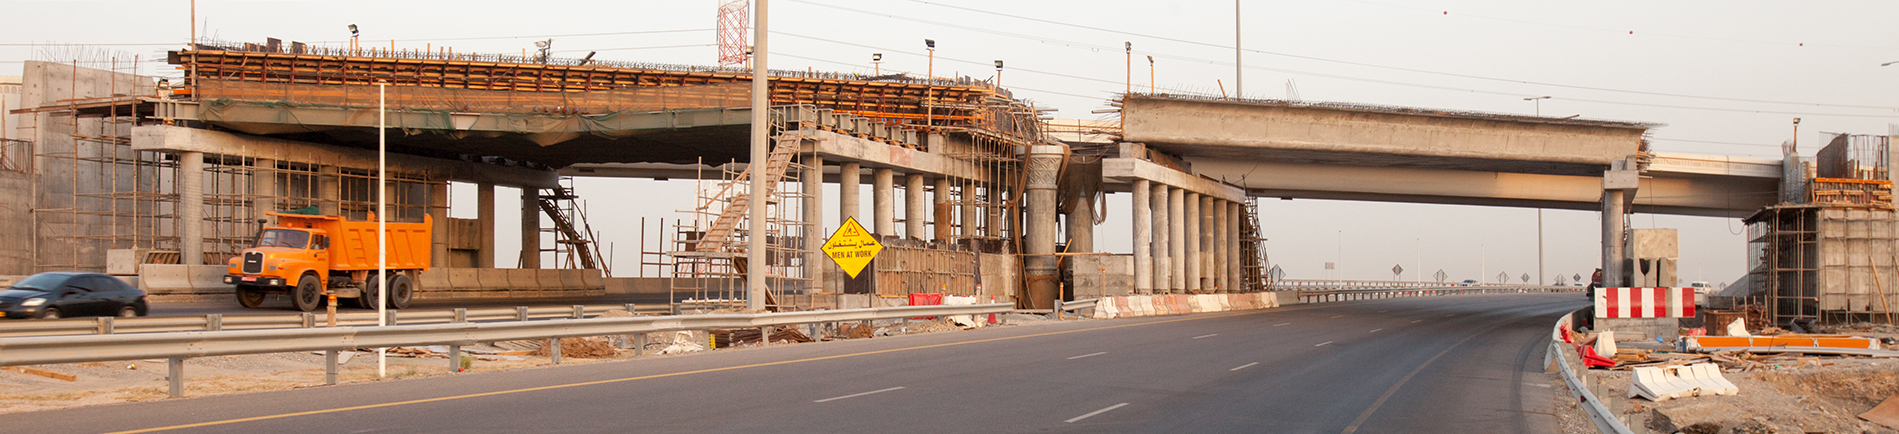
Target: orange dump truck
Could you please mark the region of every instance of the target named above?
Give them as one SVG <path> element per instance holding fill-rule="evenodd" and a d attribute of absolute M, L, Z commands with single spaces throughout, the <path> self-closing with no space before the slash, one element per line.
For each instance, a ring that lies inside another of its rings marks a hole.
<path fill-rule="evenodd" d="M 353 298 L 358 307 L 375 308 L 378 291 L 389 287 L 387 299 L 391 308 L 406 308 L 412 300 L 416 272 L 427 270 L 430 262 L 432 220 L 425 215 L 422 223 L 387 223 L 387 277 L 374 279 L 378 268 L 377 225 L 372 214 L 371 221 L 350 221 L 338 216 L 268 213 L 278 218 L 278 226 L 265 228 L 260 234 L 255 245 L 229 261 L 225 283 L 234 285 L 237 301 L 246 308 L 255 308 L 263 302 L 267 294 L 287 294 L 294 307 L 302 311 L 311 311 L 324 305 L 327 294 L 333 294 L 340 298 Z"/>

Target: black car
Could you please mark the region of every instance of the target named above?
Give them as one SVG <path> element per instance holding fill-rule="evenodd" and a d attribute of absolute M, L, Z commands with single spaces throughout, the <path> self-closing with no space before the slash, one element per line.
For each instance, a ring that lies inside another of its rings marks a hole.
<path fill-rule="evenodd" d="M 148 309 L 145 292 L 108 275 L 82 272 L 48 272 L 29 276 L 0 291 L 0 312 L 7 318 L 38 318 L 51 319 L 87 316 L 117 316 L 121 317 L 146 316 Z"/>

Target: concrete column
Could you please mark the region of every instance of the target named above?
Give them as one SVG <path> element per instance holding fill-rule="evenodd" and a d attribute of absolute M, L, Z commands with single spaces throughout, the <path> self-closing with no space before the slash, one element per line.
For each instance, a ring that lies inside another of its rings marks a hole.
<path fill-rule="evenodd" d="M 1153 237 L 1151 246 L 1153 259 L 1152 286 L 1155 293 L 1160 294 L 1168 293 L 1172 287 L 1172 272 L 1171 224 L 1169 201 L 1171 187 L 1163 184 L 1154 183 L 1151 190 L 1150 205 L 1152 212 L 1152 225 Z"/>
<path fill-rule="evenodd" d="M 859 214 L 861 210 L 860 194 L 861 186 L 861 167 L 859 162 L 845 162 L 840 164 L 840 195 L 839 199 L 840 215 L 840 224 L 847 219 L 858 219 L 860 224 L 864 224 L 863 220 Z"/>
<path fill-rule="evenodd" d="M 281 195 L 279 191 L 278 173 L 275 160 L 263 159 L 256 159 L 253 164 L 252 180 L 253 208 L 253 219 L 260 219 L 265 220 L 265 225 L 275 223 L 275 218 L 265 214 L 271 212 L 276 212 Z"/>
<path fill-rule="evenodd" d="M 1226 265 L 1229 261 L 1227 245 L 1229 226 L 1227 222 L 1230 217 L 1226 201 L 1214 199 L 1209 204 L 1213 212 L 1213 225 L 1214 229 L 1210 231 L 1214 241 L 1211 248 L 1213 260 L 1209 269 L 1212 277 L 1213 286 L 1219 293 L 1231 293 L 1233 288 L 1226 272 Z"/>
<path fill-rule="evenodd" d="M 803 271 L 808 283 L 806 293 L 821 292 L 824 285 L 822 274 L 825 261 L 820 248 L 826 235 L 823 226 L 823 191 L 824 163 L 822 157 L 812 154 L 804 157 L 803 186 L 805 195 L 803 207 L 804 233 L 804 248 L 809 250 L 805 255 Z"/>
<path fill-rule="evenodd" d="M 1183 293 L 1186 288 L 1186 239 L 1185 190 L 1176 188 L 1170 190 L 1168 199 L 1170 240 L 1169 244 L 1172 270 L 1170 272 L 1170 293 Z"/>
<path fill-rule="evenodd" d="M 958 235 L 963 238 L 971 238 L 979 236 L 978 228 L 979 224 L 978 209 L 976 201 L 976 186 L 967 182 L 958 188 L 961 204 L 959 208 L 960 214 L 959 218 Z"/>
<path fill-rule="evenodd" d="M 1027 178 L 1026 182 L 1028 222 L 1025 271 L 1028 283 L 1026 294 L 1030 303 L 1029 309 L 1053 308 L 1061 298 L 1056 267 L 1055 246 L 1057 233 L 1056 228 L 1057 175 L 1066 151 L 1059 145 L 1038 145 L 1031 147 L 1025 166 Z"/>
<path fill-rule="evenodd" d="M 1202 245 L 1203 221 L 1202 217 L 1201 194 L 1186 191 L 1183 195 L 1183 248 L 1185 252 L 1183 289 L 1187 292 L 1196 292 L 1202 289 L 1201 280 L 1204 269 Z"/>
<path fill-rule="evenodd" d="M 922 174 L 907 174 L 905 181 L 905 237 L 920 240 L 927 240 L 926 224 L 929 218 L 926 203 L 925 180 Z"/>
<path fill-rule="evenodd" d="M 340 204 L 341 192 L 340 169 L 336 166 L 319 166 L 316 182 L 317 195 L 319 212 L 324 215 L 341 216 Z"/>
<path fill-rule="evenodd" d="M 1245 283 L 1242 274 L 1242 265 L 1254 259 L 1250 257 L 1243 257 L 1240 240 L 1243 235 L 1241 231 L 1242 221 L 1245 217 L 1242 204 L 1238 203 L 1227 203 L 1229 218 L 1227 225 L 1228 239 L 1227 247 L 1230 260 L 1226 263 L 1228 279 L 1232 284 L 1235 292 L 1243 292 L 1251 290 L 1245 287 Z"/>
<path fill-rule="evenodd" d="M 894 171 L 886 168 L 878 168 L 873 171 L 873 230 L 879 237 L 895 235 L 894 200 Z"/>
<path fill-rule="evenodd" d="M 950 180 L 946 177 L 935 179 L 931 195 L 934 207 L 932 213 L 934 224 L 931 232 L 935 240 L 946 241 L 951 240 L 953 233 L 954 213 L 951 203 L 951 193 Z"/>
<path fill-rule="evenodd" d="M 181 263 L 185 265 L 203 265 L 204 241 L 204 154 L 200 152 L 185 152 L 180 155 L 177 183 L 175 189 L 179 195 L 178 216 L 179 226 Z"/>
<path fill-rule="evenodd" d="M 477 208 L 477 221 L 480 240 L 480 249 L 477 256 L 476 268 L 494 268 L 496 264 L 495 257 L 496 242 L 495 227 L 495 186 L 491 183 L 479 183 L 478 187 Z"/>
<path fill-rule="evenodd" d="M 1141 179 L 1133 182 L 1131 203 L 1133 232 L 1132 247 L 1134 259 L 1134 276 L 1135 294 L 1149 294 L 1153 292 L 1154 259 L 1151 240 L 1152 235 L 1151 222 L 1151 186 L 1149 180 Z"/>
<path fill-rule="evenodd" d="M 526 269 L 535 269 L 540 268 L 541 250 L 541 218 L 540 199 L 537 188 L 523 186 L 521 190 L 521 226 L 520 267 Z"/>
<path fill-rule="evenodd" d="M 430 263 L 432 267 L 450 267 L 448 218 L 447 214 L 449 187 L 447 181 L 435 181 L 430 184 L 429 196 L 428 200 L 429 208 L 427 212 L 431 219 L 431 240 Z"/>
<path fill-rule="evenodd" d="M 984 228 L 985 236 L 999 238 L 1004 235 L 1004 217 L 1007 209 L 1003 206 L 1003 191 L 998 184 L 991 184 L 984 187 L 988 205 L 985 212 L 986 222 Z"/>
<path fill-rule="evenodd" d="M 1094 202 L 1091 195 L 1084 194 L 1067 216 L 1068 251 L 1074 253 L 1081 253 L 1094 252 L 1094 236 L 1093 232 L 1094 222 Z"/>
<path fill-rule="evenodd" d="M 1202 195 L 1197 205 L 1200 210 L 1200 225 L 1197 233 L 1199 238 L 1200 260 L 1194 265 L 1200 268 L 1200 288 L 1208 292 L 1214 292 L 1218 288 L 1215 268 L 1218 246 L 1220 238 L 1215 236 L 1218 232 L 1219 225 L 1214 208 L 1215 199 L 1210 196 Z"/>
<path fill-rule="evenodd" d="M 1623 264 L 1624 242 L 1623 238 L 1624 190 L 1604 190 L 1601 218 L 1602 222 L 1602 287 L 1624 287 Z"/>

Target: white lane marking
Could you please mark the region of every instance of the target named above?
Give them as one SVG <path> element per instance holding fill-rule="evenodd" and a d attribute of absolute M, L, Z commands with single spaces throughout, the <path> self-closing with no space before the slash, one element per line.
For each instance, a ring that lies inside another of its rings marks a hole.
<path fill-rule="evenodd" d="M 1253 366 L 1258 365 L 1260 362 L 1253 362 L 1241 366 L 1229 369 L 1229 371 L 1235 371 L 1247 368 Z"/>
<path fill-rule="evenodd" d="M 1415 320 L 1410 323 L 1414 323 L 1413 324 L 1421 322 L 1423 320 Z"/>
<path fill-rule="evenodd" d="M 851 398 L 880 393 L 904 389 L 905 387 L 900 386 L 879 390 L 848 395 L 812 401 L 815 403 L 821 403 L 838 400 Z"/>
<path fill-rule="evenodd" d="M 1375 333 L 1380 331 L 1384 329 L 1381 328 L 1379 329 L 1375 329 L 1370 331 L 1369 333 Z"/>
<path fill-rule="evenodd" d="M 1317 346 L 1324 346 L 1334 342 L 1332 341 L 1327 341 L 1325 342 L 1314 345 Z"/>
<path fill-rule="evenodd" d="M 1331 318 L 1340 318 L 1344 316 L 1342 315 L 1337 315 L 1330 317 Z"/>
<path fill-rule="evenodd" d="M 1217 336 L 1217 334 L 1208 334 L 1206 335 L 1198 336 L 1191 338 L 1194 339 L 1200 339 L 1210 337 Z"/>
<path fill-rule="evenodd" d="M 1128 405 L 1128 403 L 1120 403 L 1118 404 L 1066 420 L 1065 423 L 1072 423 L 1078 421 Z"/>
<path fill-rule="evenodd" d="M 1547 384 L 1531 383 L 1526 382 L 1522 384 L 1529 386 L 1544 388 L 1550 388 L 1553 387 Z"/>
<path fill-rule="evenodd" d="M 1280 324 L 1275 324 L 1273 325 L 1274 327 L 1283 326 L 1291 324 L 1292 323 L 1278 323 Z"/>
<path fill-rule="evenodd" d="M 1101 355 L 1106 354 L 1106 352 L 1098 352 L 1094 353 L 1076 356 L 1070 357 L 1066 359 L 1071 360 Z"/>

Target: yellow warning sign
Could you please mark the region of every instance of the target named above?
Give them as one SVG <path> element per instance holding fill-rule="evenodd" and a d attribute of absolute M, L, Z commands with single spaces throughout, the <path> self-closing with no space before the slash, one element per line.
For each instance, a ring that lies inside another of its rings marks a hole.
<path fill-rule="evenodd" d="M 841 227 L 828 238 L 821 250 L 843 269 L 851 278 L 855 278 L 883 248 L 877 240 L 853 218 L 848 218 Z"/>

